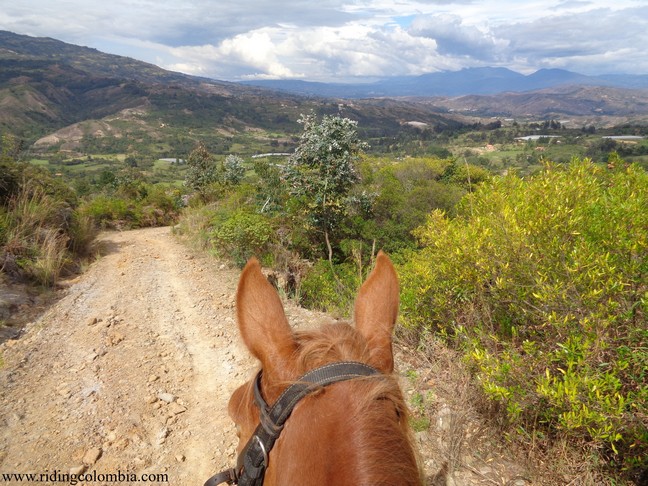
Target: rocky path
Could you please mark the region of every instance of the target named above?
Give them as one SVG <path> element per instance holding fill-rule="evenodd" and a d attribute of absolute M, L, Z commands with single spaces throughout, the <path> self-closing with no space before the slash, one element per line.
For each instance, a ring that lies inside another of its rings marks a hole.
<path fill-rule="evenodd" d="M 91 266 L 88 272 L 68 288 L 67 295 L 30 326 L 24 339 L 6 342 L 3 351 L 4 365 L 0 374 L 0 473 L 6 473 L 133 472 L 138 474 L 165 473 L 170 484 L 200 484 L 218 469 L 227 466 L 234 457 L 235 431 L 225 411 L 231 391 L 243 381 L 255 366 L 237 340 L 233 303 L 238 274 L 188 251 L 171 237 L 169 227 L 105 235 L 103 245 L 106 255 Z"/>

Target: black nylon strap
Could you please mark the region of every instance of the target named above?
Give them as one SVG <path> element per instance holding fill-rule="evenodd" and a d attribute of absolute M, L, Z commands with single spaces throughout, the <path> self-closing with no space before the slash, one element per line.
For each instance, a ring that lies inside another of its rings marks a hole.
<path fill-rule="evenodd" d="M 255 378 L 255 398 L 260 409 L 261 422 L 254 434 L 239 457 L 237 468 L 242 471 L 238 484 L 242 486 L 261 486 L 267 465 L 267 457 L 288 418 L 299 401 L 309 394 L 323 387 L 334 383 L 351 379 L 379 374 L 378 370 L 365 364 L 357 362 L 337 362 L 315 369 L 305 374 L 283 392 L 271 408 L 267 405 L 260 392 L 261 372 Z"/>

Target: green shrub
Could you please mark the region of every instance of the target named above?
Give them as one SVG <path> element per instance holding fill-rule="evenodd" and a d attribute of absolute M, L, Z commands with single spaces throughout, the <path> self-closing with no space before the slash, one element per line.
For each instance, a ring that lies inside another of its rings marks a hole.
<path fill-rule="evenodd" d="M 363 215 L 362 225 L 356 225 L 357 231 L 366 241 L 376 240 L 379 247 L 392 253 L 407 247 L 415 247 L 415 239 L 410 232 L 425 222 L 427 216 L 433 209 L 440 209 L 450 213 L 466 191 L 457 184 L 441 181 L 442 175 L 452 163 L 446 160 L 431 158 L 407 158 L 399 161 L 371 160 L 365 161 L 363 167 L 363 191 L 374 195 L 368 215 Z"/>
<path fill-rule="evenodd" d="M 141 218 L 141 208 L 134 202 L 121 198 L 104 195 L 99 195 L 81 206 L 80 210 L 82 215 L 91 217 L 101 228 L 116 227 L 135 227 L 139 226 Z"/>
<path fill-rule="evenodd" d="M 263 258 L 267 251 L 274 234 L 273 228 L 265 216 L 240 210 L 224 218 L 215 218 L 214 225 L 210 235 L 210 239 L 217 253 L 234 261 L 241 266 L 252 256 Z"/>
<path fill-rule="evenodd" d="M 402 306 L 405 324 L 421 333 L 438 332 L 462 348 L 487 396 L 500 405 L 511 422 L 527 429 L 539 426 L 571 438 L 584 440 L 622 467 L 648 466 L 647 405 L 648 333 L 646 323 L 648 293 L 648 173 L 637 167 L 618 164 L 614 171 L 596 167 L 589 161 L 575 160 L 565 168 L 548 165 L 542 173 L 525 180 L 513 174 L 485 182 L 460 202 L 457 218 L 450 219 L 438 211 L 431 214 L 426 225 L 416 231 L 423 248 L 402 268 Z"/>
<path fill-rule="evenodd" d="M 358 272 L 357 266 L 350 263 L 345 263 L 334 265 L 334 274 L 328 261 L 319 259 L 308 272 L 301 283 L 300 292 L 300 301 L 305 307 L 331 313 L 339 317 L 350 317 L 354 300 L 357 290 L 362 283 L 362 279 Z"/>

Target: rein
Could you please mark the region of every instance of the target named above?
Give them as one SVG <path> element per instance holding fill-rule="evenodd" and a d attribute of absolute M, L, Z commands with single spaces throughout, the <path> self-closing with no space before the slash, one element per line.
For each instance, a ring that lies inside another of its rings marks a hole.
<path fill-rule="evenodd" d="M 268 456 L 284 425 L 296 405 L 301 399 L 318 390 L 333 383 L 379 374 L 378 370 L 365 364 L 357 362 L 338 362 L 314 369 L 305 374 L 283 392 L 272 407 L 267 404 L 261 394 L 261 370 L 257 375 L 254 382 L 254 394 L 256 403 L 260 411 L 260 423 L 238 458 L 236 467 L 218 473 L 205 482 L 204 486 L 215 486 L 221 484 L 248 486 L 262 486 L 266 469 L 268 465 Z"/>

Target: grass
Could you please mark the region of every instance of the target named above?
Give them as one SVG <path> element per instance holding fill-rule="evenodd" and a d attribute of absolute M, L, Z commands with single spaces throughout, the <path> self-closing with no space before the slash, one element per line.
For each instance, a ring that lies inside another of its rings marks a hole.
<path fill-rule="evenodd" d="M 33 279 L 46 286 L 51 286 L 57 281 L 63 269 L 70 261 L 68 253 L 66 250 L 67 237 L 60 234 L 58 228 L 41 228 L 36 254 L 35 258 L 24 266 Z"/>
<path fill-rule="evenodd" d="M 37 166 L 41 166 L 45 167 L 49 166 L 50 163 L 49 160 L 43 159 L 32 159 L 31 158 L 30 163 Z"/>
<path fill-rule="evenodd" d="M 18 264 L 28 277 L 45 286 L 49 286 L 55 283 L 63 268 L 70 261 L 66 246 L 69 236 L 61 232 L 57 221 L 64 209 L 62 203 L 46 194 L 39 186 L 24 188 L 10 203 L 8 215 L 4 250 L 14 255 Z"/>

